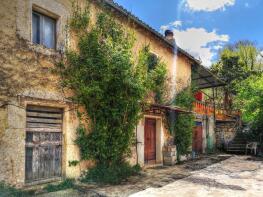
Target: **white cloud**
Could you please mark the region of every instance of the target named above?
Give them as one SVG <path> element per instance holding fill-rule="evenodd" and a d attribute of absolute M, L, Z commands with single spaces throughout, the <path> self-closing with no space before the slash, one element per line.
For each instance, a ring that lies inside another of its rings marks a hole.
<path fill-rule="evenodd" d="M 263 51 L 261 51 L 259 55 L 258 53 L 257 60 L 262 63 L 263 63 Z"/>
<path fill-rule="evenodd" d="M 211 66 L 213 58 L 216 54 L 219 49 L 227 42 L 229 41 L 229 36 L 224 34 L 220 35 L 214 30 L 210 32 L 203 28 L 190 28 L 183 30 L 173 29 L 174 34 L 176 42 L 178 46 L 184 49 L 191 54 L 196 58 L 201 60 L 204 65 L 208 67 Z"/>
<path fill-rule="evenodd" d="M 235 4 L 235 0 L 186 0 L 186 7 L 193 11 L 205 11 L 210 12 L 218 10 L 226 10 L 224 9 L 228 6 L 233 6 Z"/>
<path fill-rule="evenodd" d="M 175 21 L 169 24 L 172 26 L 177 27 L 181 27 L 182 25 L 182 21 L 176 20 L 178 21 Z"/>
<path fill-rule="evenodd" d="M 258 53 L 257 60 L 258 65 L 257 63 L 258 67 L 256 68 L 262 71 L 263 71 L 263 51 L 261 51 L 259 55 Z"/>
<path fill-rule="evenodd" d="M 172 29 L 181 27 L 183 24 L 183 22 L 178 20 L 171 22 L 167 25 L 164 25 L 160 27 L 161 32 L 163 32 L 168 29 Z"/>
<path fill-rule="evenodd" d="M 223 48 L 223 46 L 221 45 L 216 45 L 212 47 L 214 48 L 212 49 L 219 50 Z"/>
<path fill-rule="evenodd" d="M 169 29 L 170 26 L 168 25 L 164 25 L 160 27 L 161 31 L 163 32 L 168 29 Z"/>

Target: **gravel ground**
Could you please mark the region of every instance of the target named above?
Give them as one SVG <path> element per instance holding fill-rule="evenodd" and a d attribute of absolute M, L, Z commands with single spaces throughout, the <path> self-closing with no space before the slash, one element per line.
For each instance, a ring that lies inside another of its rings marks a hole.
<path fill-rule="evenodd" d="M 149 188 L 160 188 L 164 187 L 169 184 L 188 177 L 192 175 L 192 173 L 205 168 L 228 158 L 232 156 L 228 155 L 211 155 L 209 156 L 203 156 L 197 160 L 187 161 L 179 165 L 172 166 L 168 167 L 159 167 L 147 169 L 143 170 L 139 176 L 135 176 L 130 178 L 121 184 L 120 185 L 112 186 L 108 185 L 104 186 L 93 185 L 89 184 L 83 184 L 79 183 L 77 186 L 78 190 L 69 190 L 52 193 L 47 194 L 43 194 L 39 197 L 48 197 L 57 196 L 61 197 L 74 196 L 83 196 L 88 197 L 93 196 L 122 197 L 126 197 L 137 192 L 145 190 Z"/>
<path fill-rule="evenodd" d="M 262 197 L 263 195 L 263 160 L 261 159 L 245 156 L 233 156 L 231 158 L 198 171 L 193 171 L 190 176 L 166 185 L 160 188 L 149 188 L 143 191 L 130 195 L 130 197 L 172 197 L 176 196 L 185 197 L 207 197 L 205 196 L 218 197 Z"/>

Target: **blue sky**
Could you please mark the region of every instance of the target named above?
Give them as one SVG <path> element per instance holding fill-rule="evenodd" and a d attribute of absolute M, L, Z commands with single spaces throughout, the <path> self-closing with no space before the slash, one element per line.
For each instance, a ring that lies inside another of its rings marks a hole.
<path fill-rule="evenodd" d="M 177 44 L 182 48 L 186 50 L 197 58 L 202 60 L 203 64 L 206 66 L 210 66 L 212 62 L 216 60 L 218 52 L 225 44 L 233 43 L 239 40 L 250 40 L 256 43 L 258 47 L 263 48 L 263 0 L 114 0 L 118 3 L 158 31 L 162 32 L 166 29 L 171 29 L 174 31 Z"/>

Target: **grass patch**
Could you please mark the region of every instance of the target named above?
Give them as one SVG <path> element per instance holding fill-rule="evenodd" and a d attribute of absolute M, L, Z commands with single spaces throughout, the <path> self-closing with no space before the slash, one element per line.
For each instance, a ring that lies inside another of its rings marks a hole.
<path fill-rule="evenodd" d="M 44 187 L 44 190 L 48 192 L 53 192 L 57 191 L 64 190 L 71 188 L 74 188 L 75 184 L 75 180 L 73 179 L 65 179 L 64 181 L 58 184 L 48 184 L 48 185 Z"/>
<path fill-rule="evenodd" d="M 81 181 L 90 183 L 93 182 L 101 184 L 110 184 L 115 185 L 120 183 L 124 180 L 131 176 L 137 175 L 140 171 L 141 169 L 139 165 L 131 166 L 127 163 L 123 163 L 118 165 L 107 166 L 100 164 L 99 164 L 93 168 L 89 169 L 88 171 L 83 174 Z"/>
<path fill-rule="evenodd" d="M 14 187 L 4 183 L 5 182 L 0 182 L 0 197 L 24 197 L 33 196 L 34 192 L 29 192 L 18 189 L 17 189 Z"/>

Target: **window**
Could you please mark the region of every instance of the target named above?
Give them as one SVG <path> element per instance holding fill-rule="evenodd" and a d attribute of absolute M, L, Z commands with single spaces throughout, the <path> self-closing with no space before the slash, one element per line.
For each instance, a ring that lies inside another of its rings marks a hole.
<path fill-rule="evenodd" d="M 54 48 L 55 50 L 56 44 L 56 20 L 47 16 L 41 14 L 36 12 L 33 12 L 32 15 L 32 39 L 33 43 L 37 44 L 41 44 L 47 47 L 48 48 Z"/>
<path fill-rule="evenodd" d="M 148 58 L 148 69 L 149 71 L 155 69 L 155 68 L 158 63 L 158 58 L 156 54 L 152 53 L 151 52 Z"/>

